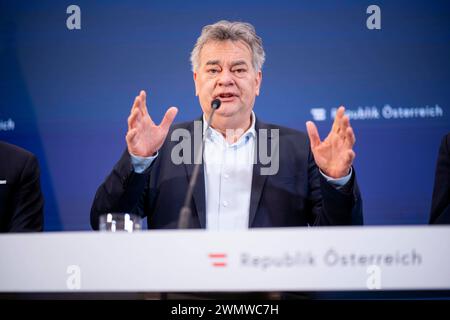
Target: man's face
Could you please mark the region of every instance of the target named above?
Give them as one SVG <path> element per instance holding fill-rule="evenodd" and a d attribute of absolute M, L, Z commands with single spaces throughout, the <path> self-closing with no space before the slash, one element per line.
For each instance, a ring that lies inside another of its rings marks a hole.
<path fill-rule="evenodd" d="M 252 54 L 250 49 L 243 41 L 235 41 L 228 40 L 224 41 L 219 41 L 209 42 L 204 45 L 200 53 L 199 67 L 194 73 L 194 78 L 196 93 L 199 99 L 203 111 L 208 117 L 211 112 L 211 101 L 218 98 L 222 101 L 221 105 L 215 114 L 215 118 L 221 118 L 226 121 L 226 118 L 232 118 L 233 122 L 245 121 L 244 117 L 248 117 L 253 107 L 256 97 L 259 93 L 262 75 L 260 71 L 255 70 L 252 63 Z"/>

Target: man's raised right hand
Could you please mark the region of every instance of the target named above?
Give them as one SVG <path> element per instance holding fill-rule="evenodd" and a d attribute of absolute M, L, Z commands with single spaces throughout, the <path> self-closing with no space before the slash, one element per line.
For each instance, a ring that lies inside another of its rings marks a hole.
<path fill-rule="evenodd" d="M 128 129 L 126 137 L 128 152 L 136 156 L 147 157 L 155 155 L 162 145 L 168 133 L 170 127 L 178 111 L 177 107 L 171 107 L 167 110 L 163 119 L 159 125 L 156 125 L 148 113 L 146 103 L 146 93 L 143 89 L 135 99 L 135 100 L 128 118 Z"/>

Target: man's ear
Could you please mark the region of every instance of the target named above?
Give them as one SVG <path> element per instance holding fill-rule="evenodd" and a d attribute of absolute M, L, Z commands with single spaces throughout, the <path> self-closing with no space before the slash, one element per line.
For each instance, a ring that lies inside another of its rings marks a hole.
<path fill-rule="evenodd" d="M 262 79 L 262 71 L 260 70 L 257 75 L 255 80 L 256 82 L 256 95 L 259 96 L 260 90 Z"/>
<path fill-rule="evenodd" d="M 194 70 L 193 74 L 193 78 L 195 86 L 195 95 L 197 96 L 199 95 L 198 91 L 197 82 L 197 74 Z"/>

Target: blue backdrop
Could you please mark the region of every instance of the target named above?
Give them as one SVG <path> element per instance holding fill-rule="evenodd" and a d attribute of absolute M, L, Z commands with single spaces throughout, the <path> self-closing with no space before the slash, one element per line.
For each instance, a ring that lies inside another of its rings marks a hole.
<path fill-rule="evenodd" d="M 190 51 L 203 26 L 222 19 L 247 21 L 253 24 L 263 40 L 267 57 L 263 72 L 262 91 L 256 102 L 255 112 L 263 120 L 303 130 L 306 122 L 322 112 L 327 119 L 316 121 L 322 136 L 326 135 L 332 123 L 331 110 L 342 104 L 348 108 L 357 138 L 355 166 L 363 198 L 366 224 L 423 224 L 428 220 L 438 147 L 442 136 L 450 130 L 450 1 L 376 1 L 381 10 L 381 30 L 371 30 L 365 25 L 369 15 L 366 10 L 373 1 L 225 1 L 167 1 L 75 1 L 9 1 L 0 3 L 0 139 L 19 145 L 35 153 L 40 160 L 45 205 L 45 230 L 89 230 L 89 211 L 95 192 L 125 148 L 126 121 L 133 100 L 141 88 L 148 91 L 150 112 L 158 123 L 168 106 L 174 105 L 181 109 L 175 121 L 190 120 L 200 115 L 200 108 L 194 90 L 189 60 Z M 81 8 L 81 30 L 68 30 L 66 9 L 73 3 Z"/>

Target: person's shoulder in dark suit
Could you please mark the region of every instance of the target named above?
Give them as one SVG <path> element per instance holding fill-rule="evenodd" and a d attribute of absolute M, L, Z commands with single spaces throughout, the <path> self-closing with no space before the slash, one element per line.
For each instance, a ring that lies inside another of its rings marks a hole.
<path fill-rule="evenodd" d="M 4 142 L 0 141 L 0 232 L 35 232 L 43 230 L 43 210 L 44 202 L 40 184 L 40 170 L 37 158 L 30 152 L 17 146 Z"/>
<path fill-rule="evenodd" d="M 429 224 L 450 224 L 450 190 L 449 186 L 450 180 L 450 133 L 448 133 L 442 140 L 439 150 L 438 158 L 436 167 L 434 187 L 433 193 L 431 210 Z"/>

